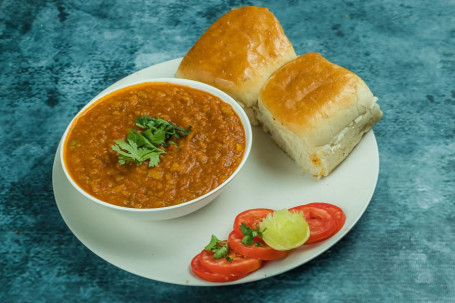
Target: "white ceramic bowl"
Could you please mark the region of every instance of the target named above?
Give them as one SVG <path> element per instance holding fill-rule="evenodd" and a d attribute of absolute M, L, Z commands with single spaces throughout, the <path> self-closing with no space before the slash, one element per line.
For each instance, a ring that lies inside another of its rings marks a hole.
<path fill-rule="evenodd" d="M 160 78 L 156 79 L 149 79 L 118 87 L 113 85 L 101 93 L 89 102 L 85 107 L 81 109 L 68 126 L 62 138 L 62 145 L 66 140 L 71 126 L 79 115 L 95 102 L 101 98 L 117 90 L 142 83 L 153 82 L 164 82 L 187 86 L 207 92 L 219 98 L 230 105 L 231 105 L 240 118 L 245 132 L 246 140 L 245 152 L 239 165 L 232 175 L 216 188 L 202 196 L 192 200 L 176 205 L 167 207 L 157 208 L 140 209 L 117 206 L 103 201 L 96 198 L 86 192 L 81 188 L 77 184 L 71 177 L 66 167 L 63 158 L 63 145 L 60 149 L 60 160 L 65 174 L 71 184 L 75 188 L 86 198 L 94 203 L 121 214 L 139 219 L 154 220 L 162 220 L 180 217 L 193 212 L 205 206 L 216 198 L 221 193 L 224 188 L 238 173 L 244 165 L 250 153 L 252 141 L 252 134 L 251 125 L 246 114 L 240 105 L 228 95 L 220 90 L 206 84 L 191 80 L 172 78 Z"/>

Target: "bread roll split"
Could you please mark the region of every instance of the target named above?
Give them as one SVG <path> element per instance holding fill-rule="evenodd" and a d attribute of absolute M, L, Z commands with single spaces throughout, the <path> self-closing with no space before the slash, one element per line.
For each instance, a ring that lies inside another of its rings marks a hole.
<path fill-rule="evenodd" d="M 197 41 L 184 57 L 176 73 L 176 77 L 190 79 L 206 83 L 222 90 L 231 96 L 244 107 L 253 125 L 257 123 L 252 109 L 257 103 L 259 90 L 272 73 L 284 64 L 297 57 L 291 43 L 285 34 L 279 22 L 267 8 L 251 6 L 245 6 L 230 11 L 215 21 Z"/>
<path fill-rule="evenodd" d="M 330 62 L 317 53 L 307 53 L 286 64 L 277 70 L 267 81 L 262 88 L 259 94 L 257 119 L 262 123 L 264 129 L 269 132 L 274 140 L 297 164 L 305 172 L 310 173 L 317 178 L 329 175 L 351 152 L 361 139 L 382 117 L 382 112 L 377 104 L 377 100 L 363 80 L 352 72 Z"/>

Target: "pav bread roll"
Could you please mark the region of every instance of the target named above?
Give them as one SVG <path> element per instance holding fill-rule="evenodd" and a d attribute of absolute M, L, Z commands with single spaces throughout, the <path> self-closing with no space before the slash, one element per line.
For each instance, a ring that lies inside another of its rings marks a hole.
<path fill-rule="evenodd" d="M 183 59 L 176 73 L 176 77 L 200 81 L 216 87 L 227 93 L 243 106 L 253 124 L 255 119 L 251 107 L 256 106 L 259 90 L 272 73 L 288 61 L 296 58 L 296 54 L 291 43 L 285 34 L 279 22 L 267 8 L 251 6 L 246 6 L 232 10 L 221 17 L 209 27 L 188 52 Z"/>
<path fill-rule="evenodd" d="M 362 79 L 352 72 L 330 62 L 317 53 L 307 53 L 288 63 L 276 71 L 268 80 L 262 88 L 259 95 L 257 119 L 262 122 L 265 130 L 270 133 L 275 142 L 291 157 L 304 172 L 310 173 L 317 178 L 329 175 L 351 152 L 361 139 L 382 117 L 382 113 L 375 97 Z"/>

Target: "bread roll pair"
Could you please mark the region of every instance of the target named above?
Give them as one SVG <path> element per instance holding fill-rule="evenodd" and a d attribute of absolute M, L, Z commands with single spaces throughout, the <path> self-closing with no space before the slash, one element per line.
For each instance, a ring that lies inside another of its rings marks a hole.
<path fill-rule="evenodd" d="M 195 80 L 212 85 L 228 93 L 244 107 L 253 125 L 260 123 L 282 149 L 292 158 L 303 171 L 317 177 L 328 176 L 351 152 L 361 139 L 382 117 L 382 113 L 371 91 L 361 78 L 350 71 L 330 62 L 317 53 L 308 53 L 297 57 L 291 43 L 284 33 L 279 22 L 267 8 L 249 6 L 232 10 L 217 20 L 199 39 L 182 60 L 175 76 Z"/>

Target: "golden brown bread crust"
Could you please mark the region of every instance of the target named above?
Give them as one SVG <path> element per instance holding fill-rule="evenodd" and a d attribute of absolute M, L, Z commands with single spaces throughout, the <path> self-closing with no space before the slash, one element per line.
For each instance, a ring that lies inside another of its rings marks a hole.
<path fill-rule="evenodd" d="M 177 77 L 200 81 L 216 87 L 224 91 L 246 107 L 255 106 L 260 88 L 269 76 L 282 65 L 296 57 L 295 52 L 289 40 L 284 33 L 280 23 L 267 8 L 251 6 L 247 6 L 232 10 L 221 17 L 207 29 L 185 56 L 182 61 L 176 74 Z"/>
<path fill-rule="evenodd" d="M 360 141 L 363 135 L 371 129 L 382 117 L 382 112 L 376 102 L 376 98 L 362 79 L 350 71 L 334 64 L 325 59 L 319 53 L 307 53 L 279 68 L 267 81 L 261 90 L 258 98 L 257 119 L 262 122 L 263 128 L 270 133 L 274 141 L 295 160 L 297 164 L 303 171 L 308 172 L 317 178 L 329 175 L 351 152 Z"/>
<path fill-rule="evenodd" d="M 311 128 L 316 124 L 329 117 L 335 113 L 351 107 L 353 95 L 358 87 L 363 81 L 351 71 L 330 62 L 317 53 L 307 53 L 288 63 L 282 67 L 271 76 L 260 92 L 261 98 L 264 104 L 273 115 L 275 119 L 279 121 L 285 126 L 296 133 L 302 133 Z M 350 121 L 354 119 L 350 118 L 346 119 Z"/>

